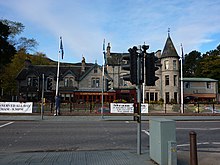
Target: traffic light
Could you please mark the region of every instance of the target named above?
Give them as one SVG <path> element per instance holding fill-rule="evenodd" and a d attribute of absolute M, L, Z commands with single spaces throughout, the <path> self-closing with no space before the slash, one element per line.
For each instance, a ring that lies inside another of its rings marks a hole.
<path fill-rule="evenodd" d="M 141 65 L 142 73 L 141 71 L 142 84 L 144 82 L 145 78 L 145 72 L 146 70 L 145 69 L 146 65 L 145 58 L 147 55 L 147 50 L 149 49 L 149 45 L 144 45 L 146 44 L 142 45 L 142 52 Z"/>
<path fill-rule="evenodd" d="M 145 64 L 146 74 L 146 85 L 149 86 L 155 86 L 155 81 L 159 79 L 159 78 L 155 76 L 155 71 L 159 69 L 155 64 L 158 59 L 154 54 L 154 52 L 150 53 L 147 53 L 146 56 Z"/>
<path fill-rule="evenodd" d="M 122 65 L 122 69 L 125 70 L 129 71 L 131 72 L 125 75 L 123 75 L 123 79 L 126 81 L 129 81 L 133 84 L 137 84 L 137 58 L 138 54 L 137 51 L 137 47 L 133 46 L 135 47 L 129 49 L 129 54 L 127 54 L 123 55 L 122 60 L 125 60 L 126 62 L 126 63 Z"/>
<path fill-rule="evenodd" d="M 122 57 L 122 59 L 124 63 L 122 65 L 122 69 L 128 71 L 130 71 L 130 54 L 124 54 Z M 130 81 L 130 73 L 123 75 L 123 79 L 126 81 Z"/>
<path fill-rule="evenodd" d="M 106 91 L 109 91 L 111 89 L 112 81 L 113 80 L 106 79 Z"/>
<path fill-rule="evenodd" d="M 53 86 L 52 80 L 53 82 L 52 78 L 47 78 L 47 90 L 52 90 L 52 84 Z"/>
<path fill-rule="evenodd" d="M 134 84 L 138 84 L 137 77 L 137 60 L 138 54 L 136 45 L 135 47 L 134 45 L 133 49 L 130 49 L 128 50 L 130 54 L 130 59 L 131 59 L 130 63 L 130 67 L 131 83 Z"/>

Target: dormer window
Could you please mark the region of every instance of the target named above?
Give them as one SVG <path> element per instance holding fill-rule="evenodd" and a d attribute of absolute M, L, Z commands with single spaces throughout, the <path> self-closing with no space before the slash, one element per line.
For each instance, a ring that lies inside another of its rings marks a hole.
<path fill-rule="evenodd" d="M 97 67 L 94 68 L 94 73 L 98 73 Z"/>
<path fill-rule="evenodd" d="M 67 87 L 72 87 L 74 85 L 74 81 L 72 77 L 65 77 L 64 80 L 64 86 Z"/>
<path fill-rule="evenodd" d="M 92 86 L 90 87 L 95 88 L 99 88 L 100 84 L 100 79 L 98 78 L 92 78 Z"/>
<path fill-rule="evenodd" d="M 64 81 L 64 86 L 67 87 L 68 87 L 69 81 L 68 83 L 68 78 L 65 78 Z"/>

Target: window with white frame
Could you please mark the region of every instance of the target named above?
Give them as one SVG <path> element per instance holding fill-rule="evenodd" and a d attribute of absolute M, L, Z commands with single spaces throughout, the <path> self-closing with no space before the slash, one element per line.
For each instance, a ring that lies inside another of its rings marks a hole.
<path fill-rule="evenodd" d="M 158 93 L 156 92 L 146 92 L 146 100 L 147 102 L 152 101 L 158 101 Z"/>
<path fill-rule="evenodd" d="M 99 88 L 100 84 L 100 79 L 98 78 L 92 78 L 92 86 L 90 87 L 95 88 Z"/>
<path fill-rule="evenodd" d="M 64 86 L 67 87 L 72 87 L 74 85 L 74 81 L 73 77 L 65 77 L 64 80 Z"/>
<path fill-rule="evenodd" d="M 164 66 L 165 70 L 169 69 L 169 61 L 167 60 L 165 61 L 164 62 Z"/>
<path fill-rule="evenodd" d="M 67 87 L 68 87 L 68 78 L 64 78 L 64 86 Z"/>
<path fill-rule="evenodd" d="M 123 77 L 122 79 L 120 76 L 119 81 L 119 86 L 125 86 L 124 83 Z"/>

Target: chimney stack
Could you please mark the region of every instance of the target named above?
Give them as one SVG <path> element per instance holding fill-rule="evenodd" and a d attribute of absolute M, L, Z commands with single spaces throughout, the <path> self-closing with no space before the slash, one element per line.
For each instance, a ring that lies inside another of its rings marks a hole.
<path fill-rule="evenodd" d="M 85 72 L 85 59 L 86 58 L 82 57 L 82 61 L 81 72 Z"/>

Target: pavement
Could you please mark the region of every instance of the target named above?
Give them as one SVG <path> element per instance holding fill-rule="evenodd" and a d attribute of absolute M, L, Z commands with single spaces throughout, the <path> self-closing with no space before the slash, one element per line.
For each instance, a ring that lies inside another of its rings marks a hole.
<path fill-rule="evenodd" d="M 133 150 L 110 150 L 86 151 L 81 150 L 77 151 L 63 151 L 33 152 L 6 153 L 0 153 L 0 165 L 56 165 L 153 165 L 157 164 L 150 157 L 149 150 L 144 151 L 139 155 Z M 43 116 L 39 116 L 33 115 L 29 116 L 17 115 L 19 116 L 9 115 L 0 115 L 0 121 L 12 121 L 21 120 L 19 121 L 28 120 L 58 121 L 87 120 L 108 120 L 133 120 L 132 116 L 76 116 Z M 220 161 L 220 150 L 215 149 L 211 151 L 207 150 L 201 150 L 197 152 L 198 158 L 198 165 L 218 165 Z M 176 120 L 185 120 L 183 121 L 192 120 L 216 120 L 220 121 L 220 116 L 205 116 L 207 117 L 199 116 L 181 116 L 166 116 L 166 118 Z M 189 151 L 177 151 L 177 158 L 178 156 L 177 165 L 188 165 L 190 160 Z M 157 116 L 143 116 L 142 120 L 148 120 Z"/>
<path fill-rule="evenodd" d="M 146 151 L 139 156 L 135 151 L 123 150 L 105 150 L 103 151 L 77 151 L 69 152 L 71 151 L 65 152 L 38 152 L 16 153 L 0 153 L 0 164 L 3 165 L 156 165 L 157 163 L 152 160 L 149 155 L 149 151 Z M 220 161 L 220 153 L 210 152 L 212 153 L 206 152 L 198 152 L 198 165 L 218 165 Z M 177 163 L 179 165 L 189 165 L 189 151 L 177 151 L 178 158 Z"/>
<path fill-rule="evenodd" d="M 5 154 L 0 154 L 0 164 L 5 165 L 39 165 L 43 164 L 44 165 L 135 165 L 133 164 L 140 165 L 156 165 L 150 160 L 149 155 L 149 153 L 145 153 L 140 155 L 138 155 L 134 151 L 112 150 L 107 150 L 103 151 L 85 151 L 63 152 L 55 152 L 23 153 L 16 153 L 4 155 Z"/>

